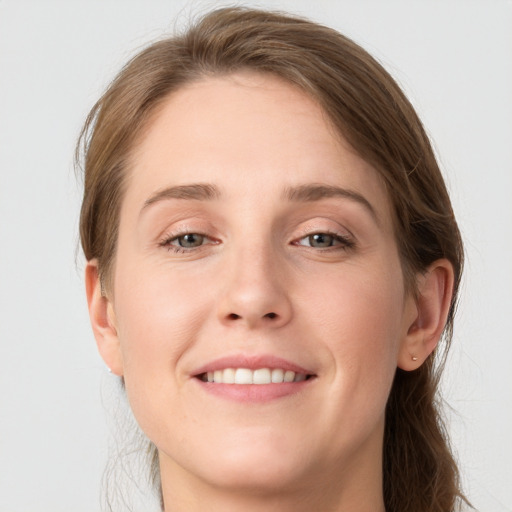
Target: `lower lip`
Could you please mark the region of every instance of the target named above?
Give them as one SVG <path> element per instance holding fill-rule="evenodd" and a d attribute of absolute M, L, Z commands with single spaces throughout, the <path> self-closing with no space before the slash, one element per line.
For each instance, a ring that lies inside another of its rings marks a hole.
<path fill-rule="evenodd" d="M 310 385 L 314 379 L 312 378 L 301 382 L 261 384 L 249 384 L 245 385 L 237 384 L 219 384 L 208 382 L 204 382 L 198 379 L 195 379 L 202 389 L 213 395 L 230 400 L 243 403 L 257 403 L 266 402 L 294 395 L 302 391 Z"/>

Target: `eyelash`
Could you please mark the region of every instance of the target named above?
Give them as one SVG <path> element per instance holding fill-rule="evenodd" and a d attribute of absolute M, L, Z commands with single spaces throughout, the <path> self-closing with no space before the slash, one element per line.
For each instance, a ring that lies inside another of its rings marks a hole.
<path fill-rule="evenodd" d="M 347 235 L 343 235 L 338 233 L 327 230 L 328 231 L 318 231 L 306 234 L 297 240 L 293 245 L 298 245 L 304 247 L 309 247 L 313 249 L 317 249 L 323 252 L 335 250 L 342 250 L 346 251 L 355 248 L 356 245 L 354 240 L 351 236 Z M 333 242 L 339 242 L 339 244 L 330 246 L 323 248 L 317 248 L 310 246 L 305 245 L 298 243 L 301 241 L 315 236 L 320 235 L 328 236 L 333 238 Z"/>
<path fill-rule="evenodd" d="M 296 246 L 307 247 L 312 249 L 316 249 L 323 252 L 341 250 L 346 251 L 355 248 L 356 244 L 353 238 L 347 235 L 343 235 L 328 230 L 326 231 L 318 231 L 305 234 L 291 243 Z M 179 233 L 171 233 L 166 235 L 158 244 L 160 247 L 164 247 L 170 252 L 177 254 L 188 253 L 195 250 L 199 250 L 207 244 L 202 243 L 202 244 L 196 247 L 187 248 L 180 246 L 172 245 L 172 242 L 188 235 L 193 235 L 202 237 L 206 240 L 210 240 L 215 245 L 220 242 L 214 240 L 202 233 L 190 231 Z M 317 235 L 323 235 L 333 237 L 333 241 L 340 243 L 338 244 L 322 248 L 318 248 L 298 243 L 303 240 Z"/>
<path fill-rule="evenodd" d="M 165 247 L 169 252 L 178 253 L 188 253 L 194 250 L 197 250 L 205 246 L 205 244 L 201 244 L 200 246 L 189 248 L 173 245 L 172 246 L 172 242 L 188 235 L 194 235 L 203 237 L 207 240 L 213 240 L 203 233 L 189 231 L 179 233 L 172 233 L 168 234 L 157 244 L 161 247 Z M 214 244 L 219 243 L 214 241 Z"/>

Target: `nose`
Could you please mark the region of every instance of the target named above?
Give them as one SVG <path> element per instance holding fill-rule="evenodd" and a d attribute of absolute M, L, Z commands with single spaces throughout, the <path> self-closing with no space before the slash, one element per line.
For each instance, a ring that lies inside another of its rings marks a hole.
<path fill-rule="evenodd" d="M 224 280 L 221 293 L 218 299 L 218 319 L 225 325 L 242 325 L 250 329 L 265 327 L 270 328 L 277 328 L 286 325 L 292 317 L 292 305 L 290 299 L 289 283 L 284 270 L 278 261 L 277 257 L 270 252 L 262 251 L 258 254 L 253 251 L 245 251 L 245 254 L 234 254 L 228 266 L 228 271 L 221 276 Z"/>

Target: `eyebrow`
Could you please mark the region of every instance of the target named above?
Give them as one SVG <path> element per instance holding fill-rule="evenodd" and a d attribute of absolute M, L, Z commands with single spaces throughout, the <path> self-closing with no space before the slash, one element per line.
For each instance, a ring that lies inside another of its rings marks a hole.
<path fill-rule="evenodd" d="M 294 202 L 315 202 L 323 199 L 340 197 L 354 201 L 363 206 L 372 216 L 377 223 L 379 223 L 379 219 L 376 211 L 370 202 L 362 195 L 355 191 L 332 185 L 316 184 L 308 184 L 294 187 L 290 187 L 285 190 L 284 197 L 288 200 Z"/>
<path fill-rule="evenodd" d="M 212 200 L 220 198 L 220 191 L 216 186 L 209 184 L 204 184 L 200 183 L 198 184 L 182 185 L 169 187 L 158 191 L 145 201 L 141 211 L 153 204 L 160 201 L 170 199 L 201 200 Z"/>
<path fill-rule="evenodd" d="M 361 194 L 352 190 L 332 185 L 318 184 L 308 184 L 285 188 L 283 198 L 291 202 L 314 202 L 329 198 L 334 198 L 339 197 L 352 200 L 363 206 L 372 216 L 377 223 L 379 223 L 378 215 L 369 201 Z M 142 208 L 141 213 L 148 207 L 162 200 L 175 199 L 209 201 L 221 198 L 220 189 L 213 184 L 203 183 L 173 186 L 158 191 L 146 200 Z"/>

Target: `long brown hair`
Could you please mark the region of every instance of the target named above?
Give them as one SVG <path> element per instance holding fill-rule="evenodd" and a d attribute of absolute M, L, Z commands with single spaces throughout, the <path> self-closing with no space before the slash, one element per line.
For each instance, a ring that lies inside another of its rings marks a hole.
<path fill-rule="evenodd" d="M 87 260 L 97 258 L 102 282 L 108 287 L 115 256 L 120 205 L 123 197 L 125 176 L 130 154 L 151 116 L 170 93 L 196 80 L 246 69 L 275 75 L 302 89 L 320 104 L 334 125 L 358 153 L 379 172 L 384 180 L 393 208 L 395 234 L 408 292 L 414 293 L 414 276 L 439 258 L 447 258 L 453 265 L 455 276 L 454 292 L 444 335 L 444 348 L 437 349 L 418 370 L 411 372 L 397 371 L 387 406 L 384 443 L 384 497 L 387 512 L 447 512 L 455 510 L 461 495 L 457 468 L 451 453 L 441 418 L 437 392 L 439 377 L 444 361 L 443 355 L 450 342 L 457 296 L 463 264 L 463 246 L 447 191 L 429 140 L 415 111 L 396 83 L 380 64 L 357 44 L 334 30 L 304 19 L 282 14 L 245 8 L 225 8 L 208 13 L 184 33 L 152 44 L 128 63 L 93 108 L 83 129 L 76 153 L 84 164 L 84 195 L 80 221 L 81 242 Z M 157 471 L 156 449 L 153 470 Z"/>

